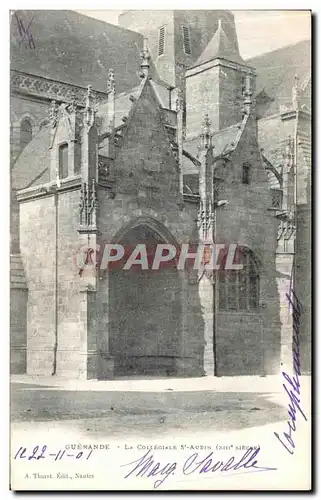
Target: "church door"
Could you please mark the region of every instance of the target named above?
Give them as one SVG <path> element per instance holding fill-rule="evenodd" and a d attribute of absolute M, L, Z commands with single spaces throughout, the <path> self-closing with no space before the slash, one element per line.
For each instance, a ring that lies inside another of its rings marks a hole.
<path fill-rule="evenodd" d="M 146 226 L 140 226 L 131 230 L 119 241 L 125 248 L 125 262 L 137 244 L 145 243 L 149 261 L 149 269 L 144 270 L 141 265 L 134 265 L 128 270 L 124 270 L 122 265 L 112 268 L 109 273 L 109 299 L 110 307 L 109 312 L 110 350 L 115 362 L 115 375 L 143 375 L 169 376 L 174 375 L 175 358 L 179 353 L 179 343 L 181 323 L 181 289 L 177 271 L 174 264 L 164 266 L 157 270 L 151 270 L 156 243 L 166 243 L 155 231 Z"/>

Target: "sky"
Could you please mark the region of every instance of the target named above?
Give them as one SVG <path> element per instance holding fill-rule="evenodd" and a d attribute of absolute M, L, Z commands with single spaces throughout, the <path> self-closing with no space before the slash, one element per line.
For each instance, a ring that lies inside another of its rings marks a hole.
<path fill-rule="evenodd" d="M 234 14 L 241 56 L 246 59 L 291 44 L 310 38 L 311 24 L 310 11 L 286 10 L 281 11 L 271 10 L 241 10 L 234 10 Z M 78 12 L 114 24 L 118 24 L 118 15 L 123 11 L 119 10 L 78 10 Z"/>

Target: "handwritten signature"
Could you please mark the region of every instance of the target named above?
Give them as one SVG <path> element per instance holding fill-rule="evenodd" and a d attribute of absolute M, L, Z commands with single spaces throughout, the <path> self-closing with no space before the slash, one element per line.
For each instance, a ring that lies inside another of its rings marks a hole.
<path fill-rule="evenodd" d="M 296 431 L 296 421 L 297 419 L 296 414 L 298 410 L 307 422 L 307 418 L 303 410 L 300 405 L 300 387 L 299 376 L 301 375 L 300 362 L 299 330 L 301 310 L 301 304 L 293 289 L 291 287 L 290 294 L 286 294 L 287 299 L 292 307 L 293 329 L 293 363 L 295 375 L 291 377 L 283 371 L 282 374 L 287 383 L 282 385 L 290 400 L 290 404 L 288 406 L 288 414 L 290 418 L 287 422 L 288 428 L 288 432 L 283 432 L 283 434 L 293 451 L 295 448 L 295 444 L 291 433 Z M 293 455 L 294 453 L 285 443 L 280 437 L 278 433 L 274 432 L 275 435 L 289 454 Z"/>
<path fill-rule="evenodd" d="M 27 27 L 26 28 L 22 20 L 22 18 L 21 20 L 15 12 L 14 14 L 17 24 L 20 37 L 20 45 L 23 43 L 28 43 L 26 44 L 30 47 L 28 48 L 34 49 L 36 48 L 34 40 L 31 31 L 31 25 L 34 17 L 33 16 Z"/>
<path fill-rule="evenodd" d="M 200 457 L 198 453 L 191 454 L 185 461 L 181 469 L 184 475 L 212 473 L 218 472 L 237 471 L 242 470 L 237 474 L 243 474 L 247 472 L 259 472 L 277 470 L 275 467 L 269 467 L 259 466 L 256 458 L 260 451 L 260 447 L 255 450 L 251 446 L 239 460 L 232 456 L 226 461 L 218 460 L 213 456 L 213 452 L 209 453 L 205 458 Z M 125 467 L 131 466 L 129 472 L 123 477 L 126 479 L 131 476 L 151 478 L 162 477 L 154 482 L 154 489 L 158 488 L 169 476 L 174 475 L 180 467 L 177 462 L 170 462 L 162 464 L 154 459 L 154 455 L 149 450 L 146 454 L 134 461 L 120 466 Z"/>

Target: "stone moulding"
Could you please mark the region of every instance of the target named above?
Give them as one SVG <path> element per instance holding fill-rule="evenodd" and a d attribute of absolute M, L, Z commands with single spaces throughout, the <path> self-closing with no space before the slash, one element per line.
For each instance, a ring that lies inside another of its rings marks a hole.
<path fill-rule="evenodd" d="M 213 67 L 220 65 L 220 66 L 236 70 L 241 70 L 245 74 L 256 74 L 255 68 L 251 67 L 245 61 L 243 64 L 234 62 L 221 58 L 215 58 L 205 63 L 188 68 L 186 72 L 186 78 L 187 78 L 199 73 L 202 73 Z"/>
<path fill-rule="evenodd" d="M 35 186 L 17 191 L 17 197 L 18 201 L 25 201 L 36 198 L 52 196 L 53 194 L 65 191 L 80 189 L 81 185 L 81 176 L 77 175 L 60 181 L 61 183 L 60 187 L 58 187 L 56 182 L 52 182 L 40 185 Z"/>
<path fill-rule="evenodd" d="M 86 88 L 63 82 L 57 81 L 47 78 L 22 72 L 15 70 L 11 70 L 10 75 L 11 92 L 14 93 L 33 96 L 48 101 L 54 100 L 60 102 L 75 102 L 78 106 L 85 107 L 86 102 Z M 107 100 L 107 93 L 95 91 L 95 94 L 97 102 L 101 102 Z"/>

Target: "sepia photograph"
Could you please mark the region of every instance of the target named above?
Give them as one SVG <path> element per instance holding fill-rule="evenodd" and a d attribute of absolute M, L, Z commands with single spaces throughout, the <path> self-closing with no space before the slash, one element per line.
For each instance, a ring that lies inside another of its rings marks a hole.
<path fill-rule="evenodd" d="M 311 491 L 311 287 L 312 236 L 311 93 L 311 35 L 312 11 L 308 10 L 10 10 L 10 489 L 14 491 L 85 491 L 204 490 Z"/>

